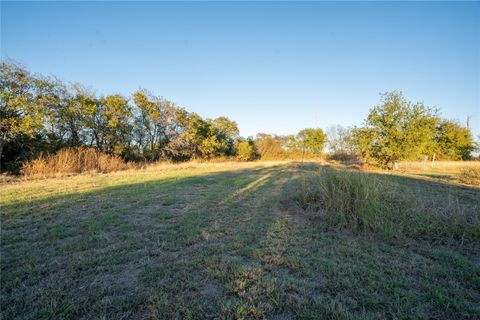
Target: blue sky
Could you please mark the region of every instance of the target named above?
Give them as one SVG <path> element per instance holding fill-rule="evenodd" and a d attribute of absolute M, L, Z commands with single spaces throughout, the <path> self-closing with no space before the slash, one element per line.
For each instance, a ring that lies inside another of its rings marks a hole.
<path fill-rule="evenodd" d="M 379 92 L 402 90 L 408 99 L 439 107 L 445 117 L 464 121 L 468 115 L 472 115 L 472 126 L 477 135 L 480 131 L 480 2 L 431 3 L 365 2 L 197 2 L 177 3 L 155 2 L 10 2 L 1 1 L 1 55 L 25 64 L 32 71 L 56 76 L 65 81 L 78 82 L 96 89 L 99 94 L 121 93 L 126 95 L 141 87 L 145 88 L 205 117 L 227 116 L 238 123 L 242 135 L 247 136 L 262 132 L 282 134 L 294 133 L 305 127 L 325 127 L 332 124 L 359 125 L 368 113 L 368 109 L 379 102 Z"/>

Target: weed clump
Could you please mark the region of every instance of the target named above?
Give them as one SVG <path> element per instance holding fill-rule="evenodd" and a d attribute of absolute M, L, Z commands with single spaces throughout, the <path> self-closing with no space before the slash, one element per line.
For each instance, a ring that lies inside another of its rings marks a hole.
<path fill-rule="evenodd" d="M 308 175 L 297 184 L 293 193 L 293 200 L 301 209 L 308 213 L 314 220 L 327 222 L 329 225 L 348 228 L 354 231 L 378 233 L 382 235 L 387 239 L 395 239 L 409 237 L 424 237 L 441 239 L 450 238 L 462 239 L 469 238 L 480 239 L 480 223 L 478 215 L 467 215 L 460 206 L 454 206 L 455 201 L 450 201 L 448 206 L 428 203 L 419 197 L 415 197 L 401 189 L 386 176 L 380 176 L 367 173 L 329 169 L 323 169 L 316 173 Z"/>
<path fill-rule="evenodd" d="M 67 148 L 61 150 L 55 154 L 51 155 L 44 155 L 36 159 L 30 161 L 23 165 L 21 171 L 24 176 L 28 178 L 39 177 L 49 177 L 63 175 L 79 174 L 86 172 L 104 173 L 128 169 L 133 165 L 124 162 L 119 156 L 109 155 L 92 148 Z"/>
<path fill-rule="evenodd" d="M 480 186 L 480 168 L 466 168 L 461 170 L 461 171 L 457 176 L 458 181 L 459 181 L 466 184 Z"/>

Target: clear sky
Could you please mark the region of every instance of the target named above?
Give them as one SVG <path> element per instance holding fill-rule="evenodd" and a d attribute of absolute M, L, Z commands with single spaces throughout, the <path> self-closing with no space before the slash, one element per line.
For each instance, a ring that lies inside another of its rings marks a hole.
<path fill-rule="evenodd" d="M 9 2 L 1 1 L 1 55 L 24 64 L 32 71 L 57 76 L 64 81 L 79 82 L 96 89 L 99 94 L 119 93 L 127 95 L 141 87 L 145 88 L 205 117 L 227 116 L 238 123 L 242 135 L 247 136 L 262 132 L 282 134 L 294 133 L 305 127 L 325 127 L 332 124 L 360 125 L 369 109 L 379 101 L 379 93 L 391 90 L 402 90 L 408 99 L 439 107 L 445 117 L 457 119 L 464 123 L 468 115 L 472 115 L 472 125 L 476 134 L 480 134 L 480 2 L 451 3 L 345 2 L 277 2 L 192 2 L 186 3 L 136 2 Z"/>

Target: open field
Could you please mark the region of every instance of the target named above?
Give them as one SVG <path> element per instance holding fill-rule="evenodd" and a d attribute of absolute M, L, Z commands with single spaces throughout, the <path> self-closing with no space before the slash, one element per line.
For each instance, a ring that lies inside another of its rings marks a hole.
<path fill-rule="evenodd" d="M 469 237 L 425 235 L 392 240 L 374 232 L 361 232 L 311 219 L 309 215 L 296 207 L 291 198 L 303 176 L 319 171 L 319 163 L 260 162 L 253 163 L 192 164 L 153 166 L 143 170 L 132 170 L 101 175 L 87 175 L 10 183 L 0 186 L 1 222 L 1 314 L 4 319 L 66 318 L 71 319 L 203 319 L 207 318 L 334 319 L 478 319 L 480 315 L 480 241 L 478 223 L 480 216 L 480 188 L 458 184 L 451 179 L 428 176 L 430 171 L 407 171 L 400 175 L 370 174 L 395 182 L 398 194 L 425 200 L 433 213 L 452 206 L 472 218 Z M 443 175 L 452 177 L 459 171 L 448 169 Z"/>
<path fill-rule="evenodd" d="M 430 161 L 426 163 L 419 161 L 404 161 L 399 164 L 399 169 L 404 173 L 417 176 L 438 179 L 445 181 L 454 182 L 457 176 L 462 170 L 469 169 L 473 169 L 480 170 L 480 161 L 437 161 L 433 163 Z"/>

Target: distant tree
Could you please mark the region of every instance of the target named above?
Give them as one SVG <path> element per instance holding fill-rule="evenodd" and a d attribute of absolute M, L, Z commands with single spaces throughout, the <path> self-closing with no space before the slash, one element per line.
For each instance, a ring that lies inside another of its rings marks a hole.
<path fill-rule="evenodd" d="M 22 161 L 44 152 L 49 153 L 55 152 L 64 147 L 73 147 L 82 146 L 93 147 L 103 152 L 119 155 L 128 160 L 153 161 L 160 159 L 185 160 L 192 158 L 209 158 L 221 156 L 234 156 L 236 151 L 234 142 L 239 139 L 239 131 L 236 123 L 225 117 L 219 117 L 215 119 L 203 119 L 199 115 L 185 111 L 166 99 L 158 97 L 143 89 L 135 91 L 130 98 L 117 94 L 98 97 L 94 92 L 78 84 L 66 85 L 57 79 L 33 75 L 18 64 L 1 61 L 0 114 L 0 164 L 12 163 L 18 168 Z"/>
<path fill-rule="evenodd" d="M 340 125 L 335 125 L 337 126 L 332 126 L 328 127 L 326 131 L 328 148 L 331 153 L 336 154 L 350 154 L 353 152 L 351 143 L 352 127 L 344 127 Z"/>
<path fill-rule="evenodd" d="M 212 132 L 211 124 L 210 124 L 195 113 L 190 113 L 184 120 L 183 127 L 185 128 L 180 138 L 185 141 L 186 150 L 189 150 L 188 155 L 192 158 L 208 158 L 214 155 L 216 151 L 220 146 L 215 134 L 215 132 Z"/>
<path fill-rule="evenodd" d="M 250 161 L 254 160 L 258 157 L 253 140 L 251 139 L 247 139 L 249 140 L 245 140 L 239 141 L 237 148 L 237 157 L 239 160 L 246 161 Z"/>
<path fill-rule="evenodd" d="M 262 159 L 284 159 L 288 157 L 288 145 L 291 144 L 291 138 L 287 136 L 279 136 L 262 133 L 258 133 L 255 139 L 254 143 L 257 148 L 259 154 Z"/>
<path fill-rule="evenodd" d="M 237 138 L 239 134 L 239 130 L 236 122 L 233 121 L 227 118 L 222 116 L 217 118 L 210 121 L 216 129 L 220 131 L 222 135 L 226 137 L 227 138 L 233 139 Z"/>
<path fill-rule="evenodd" d="M 302 152 L 305 151 L 311 154 L 319 154 L 323 151 L 326 141 L 326 136 L 322 129 L 318 128 L 314 129 L 315 128 L 308 128 L 302 130 L 297 134 L 296 138 L 302 150 Z"/>
<path fill-rule="evenodd" d="M 105 97 L 100 100 L 101 105 L 103 106 L 101 114 L 103 120 L 104 126 L 103 138 L 104 144 L 103 150 L 108 153 L 121 155 L 124 149 L 126 149 L 130 146 L 132 126 L 131 121 L 132 112 L 128 103 L 128 99 L 118 94 L 116 95 L 110 95 Z"/>
<path fill-rule="evenodd" d="M 1 76 L 0 81 L 0 170 L 1 167 L 3 152 L 6 143 L 11 142 L 23 136 L 34 137 L 37 133 L 43 129 L 44 110 L 41 97 L 39 97 L 35 79 L 26 69 L 19 65 L 14 63 L 0 62 L 0 69 Z"/>
<path fill-rule="evenodd" d="M 233 144 L 235 140 L 239 135 L 239 130 L 237 126 L 236 122 L 232 121 L 226 117 L 219 117 L 217 118 L 209 121 L 209 122 L 216 132 L 217 138 L 223 148 L 222 150 L 219 150 L 222 155 L 226 155 L 229 156 L 234 154 L 234 148 Z"/>
<path fill-rule="evenodd" d="M 464 127 L 457 122 L 449 120 L 441 120 L 438 125 L 436 135 L 434 139 L 437 145 L 436 148 L 441 156 L 453 160 L 466 160 L 471 157 L 471 153 L 475 150 L 475 143 L 471 132 L 468 128 Z"/>
<path fill-rule="evenodd" d="M 151 161 L 158 159 L 158 154 L 155 153 L 155 149 L 157 142 L 159 129 L 158 125 L 161 115 L 155 96 L 154 98 L 147 90 L 139 90 L 133 93 L 133 99 L 137 112 L 135 123 L 136 142 L 140 150 L 139 150 L 144 156 L 148 156 L 148 154 Z"/>
<path fill-rule="evenodd" d="M 77 146 L 82 144 L 91 147 L 95 147 L 100 150 L 104 151 L 105 138 L 106 134 L 106 122 L 102 115 L 105 108 L 100 99 L 97 98 L 93 92 L 79 84 L 73 85 L 71 97 L 66 99 L 67 104 L 61 107 L 59 115 L 60 122 L 68 133 L 69 139 L 69 146 Z"/>
<path fill-rule="evenodd" d="M 390 92 L 382 95 L 382 104 L 372 108 L 365 122 L 363 127 L 354 129 L 352 137 L 359 152 L 367 159 L 373 160 L 382 166 L 391 168 L 395 162 L 406 159 L 412 159 L 428 152 L 433 137 L 435 133 L 435 128 L 438 118 L 436 110 L 425 106 L 421 103 L 413 104 L 405 99 L 401 92 Z"/>
<path fill-rule="evenodd" d="M 164 134 L 164 142 L 161 151 L 162 158 L 176 160 L 184 160 L 189 158 L 186 141 L 182 140 L 182 134 L 186 129 L 185 124 L 189 116 L 188 112 L 182 108 L 175 106 L 172 102 L 165 101 L 165 114 L 167 119 Z"/>
<path fill-rule="evenodd" d="M 68 146 L 71 141 L 69 133 L 71 132 L 71 125 L 68 120 L 66 110 L 68 109 L 72 102 L 73 97 L 68 88 L 65 84 L 58 80 L 53 78 L 44 78 L 38 82 L 44 104 L 44 117 L 43 129 L 45 133 L 45 139 L 49 146 L 50 146 L 48 152 L 54 152 L 60 149 L 60 148 Z"/>
<path fill-rule="evenodd" d="M 138 90 L 133 95 L 133 100 L 136 109 L 135 114 L 135 131 L 136 143 L 142 153 L 148 158 L 153 161 L 166 156 L 170 151 L 167 146 L 179 134 L 180 128 L 183 124 L 178 123 L 179 108 L 169 101 L 165 99 L 154 96 L 145 90 Z M 182 121 L 187 122 L 184 118 Z"/>

